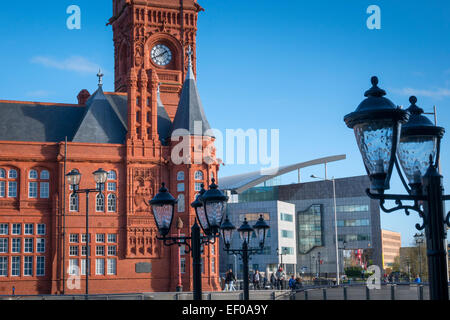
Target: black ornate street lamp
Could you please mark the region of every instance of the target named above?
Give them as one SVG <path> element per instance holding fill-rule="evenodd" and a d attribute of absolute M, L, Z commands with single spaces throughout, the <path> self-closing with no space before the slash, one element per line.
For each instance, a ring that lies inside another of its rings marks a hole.
<path fill-rule="evenodd" d="M 89 290 L 90 262 L 90 248 L 89 241 L 90 243 L 89 230 L 89 194 L 92 192 L 100 193 L 104 190 L 104 186 L 108 178 L 108 172 L 100 168 L 97 171 L 93 172 L 94 179 L 97 188 L 93 189 L 79 189 L 79 185 L 81 180 L 81 173 L 75 169 L 68 173 L 66 176 L 68 184 L 72 186 L 73 194 L 86 193 L 86 250 L 87 248 L 86 257 L 86 279 L 85 277 L 86 286 L 85 287 L 86 299 L 88 298 Z"/>
<path fill-rule="evenodd" d="M 423 244 L 424 240 L 424 234 L 422 233 L 416 233 L 414 236 L 416 245 L 418 246 L 418 250 L 419 266 L 419 277 L 422 277 L 422 266 L 421 245 Z"/>
<path fill-rule="evenodd" d="M 164 245 L 168 246 L 179 245 L 177 246 L 185 245 L 187 248 L 186 253 L 191 252 L 193 264 L 193 288 L 194 300 L 202 300 L 201 269 L 201 246 L 215 243 L 215 238 L 219 236 L 217 224 L 220 226 L 228 197 L 223 194 L 215 183 L 214 178 L 209 190 L 205 191 L 202 184 L 202 189 L 196 199 L 191 205 L 195 209 L 197 218 L 194 224 L 191 228 L 191 237 L 182 236 L 172 237 L 167 236 L 171 228 L 174 215 L 174 209 L 177 201 L 169 192 L 164 183 L 162 183 L 162 187 L 159 192 L 150 202 L 158 229 L 161 235 L 158 239 L 163 241 Z M 201 236 L 200 227 L 197 223 L 198 218 L 205 235 Z"/>
<path fill-rule="evenodd" d="M 371 181 L 371 189 L 375 191 L 373 194 L 368 188 L 367 193 L 370 198 L 379 200 L 381 209 L 388 213 L 403 209 L 408 216 L 410 210 L 416 211 L 423 220 L 422 225 L 416 223 L 416 227 L 419 231 L 425 229 L 427 240 L 427 249 L 430 284 L 430 300 L 448 300 L 448 274 L 446 256 L 446 225 L 450 226 L 449 218 L 450 212 L 444 219 L 444 200 L 450 200 L 450 196 L 443 195 L 442 177 L 438 171 L 440 143 L 444 133 L 444 128 L 435 126 L 423 114 L 423 110 L 416 106 L 417 97 L 410 97 L 411 106 L 406 110 L 396 107 L 389 99 L 385 98 L 386 92 L 378 87 L 378 81 L 377 77 L 372 77 L 372 88 L 365 93 L 366 98 L 358 107 L 356 111 L 345 116 L 344 120 L 349 128 L 354 130 L 357 141 L 366 169 Z M 383 193 L 389 188 L 389 182 L 394 164 L 408 195 L 391 195 Z M 385 208 L 385 200 L 395 200 L 397 206 L 393 208 Z M 403 205 L 402 201 L 412 201 L 414 205 Z M 400 169 L 402 168 L 409 182 L 409 187 Z"/>
<path fill-rule="evenodd" d="M 249 267 L 248 262 L 251 255 L 256 254 L 262 254 L 264 247 L 265 240 L 269 226 L 264 220 L 262 214 L 255 225 L 251 227 L 246 218 L 238 230 L 242 243 L 242 249 L 230 249 L 231 240 L 233 231 L 236 229 L 227 216 L 220 228 L 225 246 L 225 251 L 230 255 L 240 255 L 243 262 L 243 270 L 244 292 L 244 300 L 249 300 Z M 259 244 L 259 248 L 250 248 L 249 244 L 254 231 Z"/>

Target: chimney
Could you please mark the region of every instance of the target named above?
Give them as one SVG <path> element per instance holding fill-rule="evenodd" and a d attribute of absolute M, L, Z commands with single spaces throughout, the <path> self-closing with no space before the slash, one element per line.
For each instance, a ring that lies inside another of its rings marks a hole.
<path fill-rule="evenodd" d="M 84 90 L 81 90 L 77 97 L 79 106 L 80 105 L 85 105 L 90 96 L 90 94 L 86 89 L 82 89 Z"/>

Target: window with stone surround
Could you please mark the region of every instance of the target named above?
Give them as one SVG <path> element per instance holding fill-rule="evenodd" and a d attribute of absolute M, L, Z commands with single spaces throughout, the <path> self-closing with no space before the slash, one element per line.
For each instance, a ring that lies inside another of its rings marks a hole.
<path fill-rule="evenodd" d="M 0 198 L 15 198 L 17 197 L 18 177 L 18 171 L 15 169 L 10 169 L 0 168 Z"/>

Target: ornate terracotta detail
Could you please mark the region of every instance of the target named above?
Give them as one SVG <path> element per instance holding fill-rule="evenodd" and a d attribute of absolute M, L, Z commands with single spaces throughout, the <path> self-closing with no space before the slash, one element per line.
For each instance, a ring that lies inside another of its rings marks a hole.
<path fill-rule="evenodd" d="M 132 227 L 127 228 L 127 258 L 144 258 L 159 259 L 161 256 L 161 244 L 157 237 L 158 232 L 156 228 Z"/>
<path fill-rule="evenodd" d="M 134 206 L 135 212 L 142 212 L 149 213 L 150 208 L 149 201 L 153 198 L 155 194 L 154 189 L 155 184 L 154 179 L 154 175 L 151 169 L 135 169 L 133 176 L 134 184 L 134 192 L 133 196 L 134 200 Z"/>

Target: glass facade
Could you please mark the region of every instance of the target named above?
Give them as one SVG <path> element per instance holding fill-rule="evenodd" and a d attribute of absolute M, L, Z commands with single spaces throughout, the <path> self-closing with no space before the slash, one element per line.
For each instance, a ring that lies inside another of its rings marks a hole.
<path fill-rule="evenodd" d="M 316 247 L 319 247 L 323 245 L 323 234 L 322 229 L 323 223 L 322 219 L 323 213 L 323 209 L 322 205 L 313 205 L 305 211 L 300 211 L 297 213 L 298 235 L 298 250 L 300 254 L 306 254 Z"/>
<path fill-rule="evenodd" d="M 369 205 L 339 205 L 337 206 L 336 207 L 336 211 L 339 212 L 365 212 L 369 211 Z"/>
<path fill-rule="evenodd" d="M 249 189 L 241 194 L 239 196 L 239 203 L 246 202 L 272 201 L 277 200 L 278 200 L 278 188 L 276 187 L 255 187 L 250 189 Z"/>
<path fill-rule="evenodd" d="M 338 220 L 337 225 L 339 227 L 352 227 L 369 226 L 370 224 L 370 223 L 369 219 L 361 219 L 357 220 L 353 219 L 351 220 Z"/>

